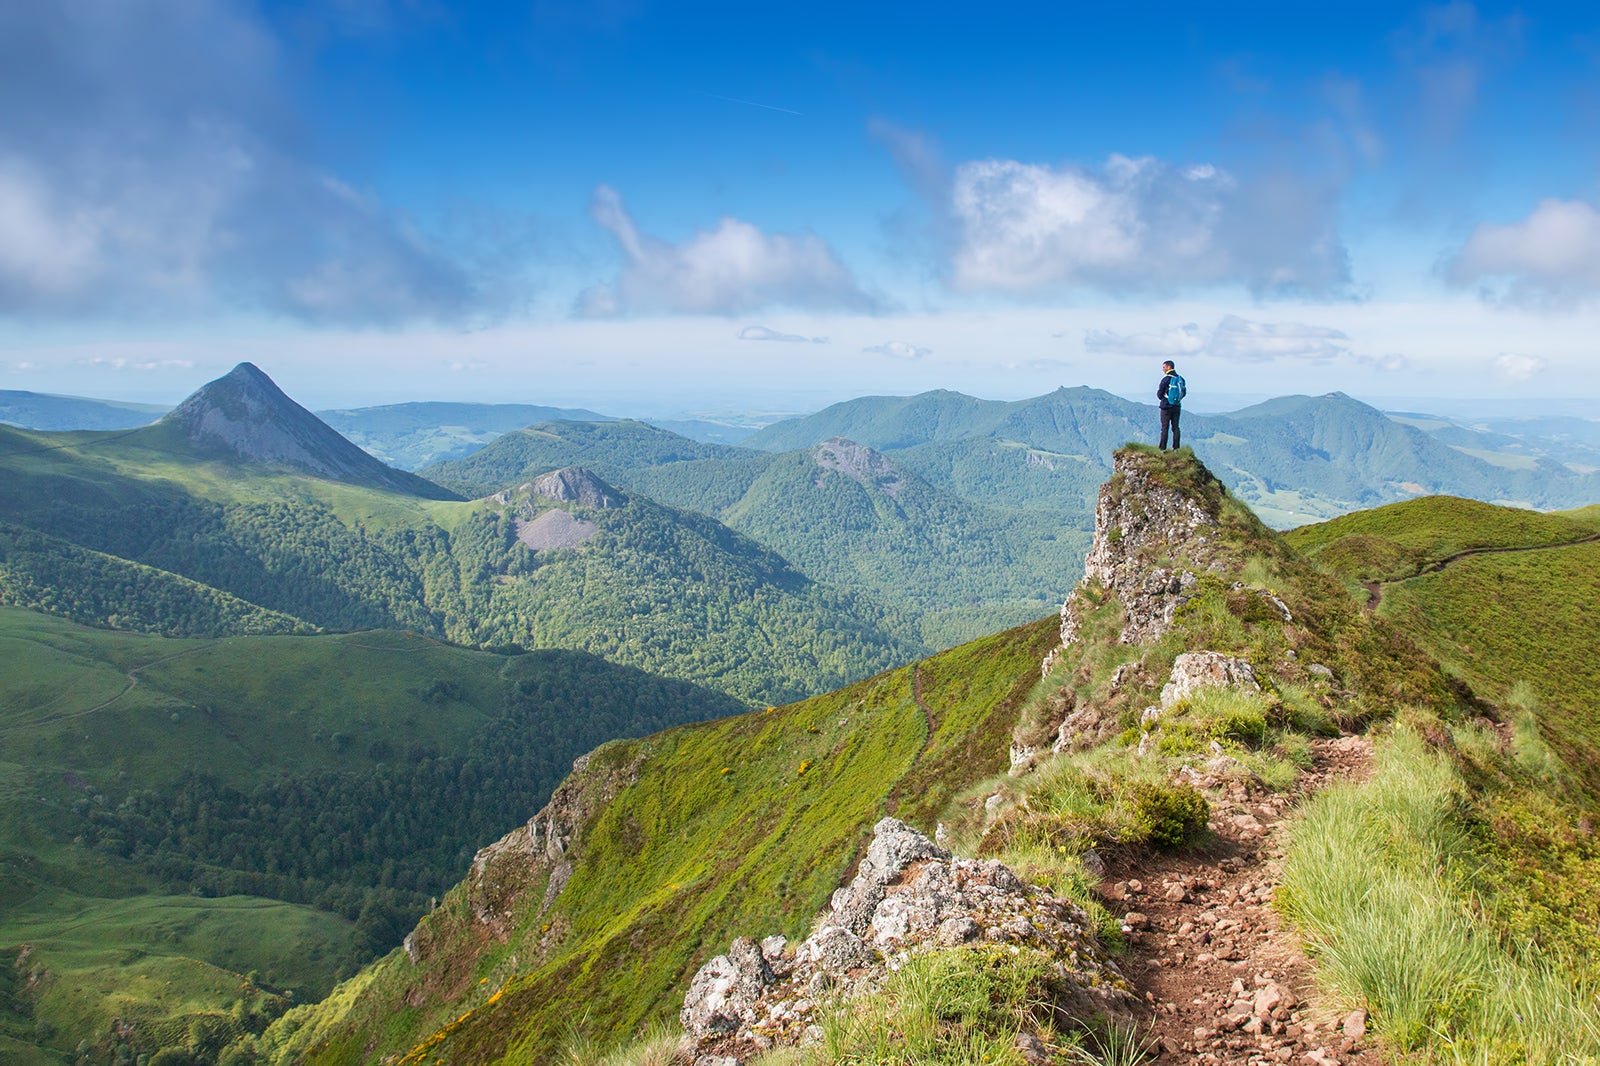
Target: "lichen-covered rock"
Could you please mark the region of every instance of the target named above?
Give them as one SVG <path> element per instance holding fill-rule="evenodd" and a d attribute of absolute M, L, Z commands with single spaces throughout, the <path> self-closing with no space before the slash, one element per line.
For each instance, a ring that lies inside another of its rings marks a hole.
<path fill-rule="evenodd" d="M 1160 708 L 1165 709 L 1201 688 L 1236 686 L 1258 691 L 1260 686 L 1253 668 L 1248 661 L 1212 651 L 1198 651 L 1181 654 L 1175 660 L 1168 683 L 1162 687 Z"/>
<path fill-rule="evenodd" d="M 698 1039 L 737 1031 L 742 1026 L 752 1024 L 757 1020 L 756 1006 L 762 994 L 776 979 L 758 944 L 748 936 L 735 939 L 728 953 L 714 958 L 704 965 L 694 976 L 680 1013 L 680 1020 L 687 1034 Z"/>
<path fill-rule="evenodd" d="M 776 941 L 737 940 L 733 950 L 708 962 L 694 977 L 680 1017 L 694 1046 L 686 1057 L 727 1056 L 740 1061 L 773 1045 L 804 1043 L 827 1005 L 880 987 L 887 975 L 915 955 L 931 951 L 972 950 L 974 945 L 1025 946 L 1048 953 L 1057 963 L 1061 1006 L 1068 1016 L 1086 1021 L 1102 1015 L 1124 1015 L 1133 1003 L 1126 982 L 1095 941 L 1088 917 L 1069 903 L 1024 882 L 1002 862 L 959 859 L 900 821 L 886 818 L 878 823 L 873 839 L 850 886 L 838 890 L 810 936 L 780 960 L 771 958 Z"/>

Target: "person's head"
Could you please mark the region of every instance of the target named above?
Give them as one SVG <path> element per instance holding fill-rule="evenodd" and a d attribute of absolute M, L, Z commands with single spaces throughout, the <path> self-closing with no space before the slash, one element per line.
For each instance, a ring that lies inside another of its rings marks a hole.
<path fill-rule="evenodd" d="M 1172 360 L 1167 360 L 1162 363 L 1163 372 L 1170 373 L 1175 370 L 1175 365 Z"/>

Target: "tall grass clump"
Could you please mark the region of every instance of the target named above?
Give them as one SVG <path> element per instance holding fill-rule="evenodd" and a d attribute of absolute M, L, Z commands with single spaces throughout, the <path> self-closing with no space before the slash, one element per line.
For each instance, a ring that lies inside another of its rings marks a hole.
<path fill-rule="evenodd" d="M 1025 1061 L 1016 1043 L 1018 1033 L 1029 1032 L 1050 1047 L 1059 1060 L 1129 1066 L 1145 1061 L 1144 1042 L 1136 1031 L 1106 1019 L 1096 1019 L 1097 1028 L 1085 1031 L 1056 1006 L 1059 981 L 1056 962 L 1047 954 L 1028 947 L 1013 955 L 1013 949 L 989 945 L 929 953 L 914 957 L 888 978 L 880 994 L 860 997 L 846 1003 L 824 1023 L 824 1040 L 799 1051 L 763 1056 L 759 1066 L 965 1066 L 1021 1066 Z"/>
<path fill-rule="evenodd" d="M 1285 864 L 1281 902 L 1313 948 L 1323 980 L 1341 995 L 1368 1008 L 1377 1035 L 1397 1049 L 1448 1061 L 1558 1063 L 1600 1060 L 1600 1000 L 1545 957 L 1508 943 L 1481 915 L 1474 893 L 1473 840 L 1465 816 L 1465 784 L 1447 757 L 1429 748 L 1417 730 L 1401 726 L 1378 747 L 1372 779 L 1328 788 L 1311 803 L 1296 826 Z"/>

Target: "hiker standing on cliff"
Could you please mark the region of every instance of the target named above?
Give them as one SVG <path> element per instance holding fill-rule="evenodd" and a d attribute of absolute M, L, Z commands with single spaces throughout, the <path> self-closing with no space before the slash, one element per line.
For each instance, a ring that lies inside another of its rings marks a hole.
<path fill-rule="evenodd" d="M 1183 377 L 1176 372 L 1174 363 L 1168 359 L 1162 365 L 1164 375 L 1158 385 L 1157 394 L 1160 410 L 1160 437 L 1159 446 L 1162 451 L 1167 450 L 1170 427 L 1172 449 L 1180 447 L 1180 426 L 1181 404 L 1187 390 Z"/>

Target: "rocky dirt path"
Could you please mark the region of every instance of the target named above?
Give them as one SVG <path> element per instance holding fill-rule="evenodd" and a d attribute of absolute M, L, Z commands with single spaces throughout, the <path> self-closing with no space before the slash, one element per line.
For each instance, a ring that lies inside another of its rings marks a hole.
<path fill-rule="evenodd" d="M 1366 1039 L 1364 1012 L 1341 1014 L 1315 1004 L 1310 963 L 1272 905 L 1283 844 L 1282 822 L 1296 804 L 1330 781 L 1362 778 L 1370 769 L 1371 742 L 1363 736 L 1315 740 L 1312 765 L 1293 795 L 1283 796 L 1231 783 L 1212 805 L 1213 840 L 1208 847 L 1122 867 L 1109 861 L 1103 891 L 1107 906 L 1122 917 L 1132 955 L 1124 969 L 1150 1012 L 1148 1020 L 1160 1062 L 1376 1066 L 1383 1061 Z"/>

